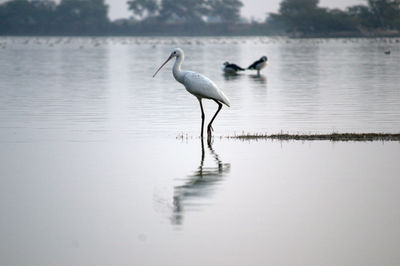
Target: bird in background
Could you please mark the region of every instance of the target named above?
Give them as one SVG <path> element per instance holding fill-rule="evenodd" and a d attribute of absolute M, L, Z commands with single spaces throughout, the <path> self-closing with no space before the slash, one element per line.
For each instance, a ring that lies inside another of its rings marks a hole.
<path fill-rule="evenodd" d="M 207 127 L 207 131 L 208 141 L 210 144 L 213 129 L 212 124 L 218 114 L 222 108 L 223 104 L 230 107 L 230 101 L 221 89 L 212 81 L 208 78 L 196 72 L 190 71 L 182 71 L 181 68 L 182 63 L 184 60 L 184 54 L 183 50 L 179 48 L 175 48 L 167 59 L 158 69 L 153 76 L 153 79 L 156 75 L 167 62 L 174 58 L 176 59 L 172 70 L 174 78 L 180 83 L 183 84 L 187 91 L 196 97 L 200 103 L 202 123 L 201 126 L 201 138 L 203 138 L 203 132 L 205 117 L 202 101 L 203 98 L 212 100 L 216 102 L 218 106 L 218 108 Z"/>
<path fill-rule="evenodd" d="M 246 70 L 242 68 L 235 64 L 231 63 L 230 64 L 227 60 L 226 63 L 225 61 L 221 67 L 222 70 L 226 73 L 233 74 L 239 72 L 237 71 L 242 71 Z"/>
<path fill-rule="evenodd" d="M 261 58 L 250 65 L 247 69 L 252 70 L 257 70 L 257 75 L 259 75 L 261 70 L 267 66 L 268 62 L 268 60 L 266 56 L 262 56 Z"/>

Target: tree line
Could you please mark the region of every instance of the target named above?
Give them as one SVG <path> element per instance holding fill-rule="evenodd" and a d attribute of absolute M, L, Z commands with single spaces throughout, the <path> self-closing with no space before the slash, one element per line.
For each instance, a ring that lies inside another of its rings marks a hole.
<path fill-rule="evenodd" d="M 8 34 L 12 35 L 33 34 L 43 35 L 54 34 L 100 34 L 105 33 L 109 30 L 110 22 L 108 18 L 108 7 L 103 0 L 63 0 L 58 4 L 52 0 L 13 0 L 3 3 L 0 7 L 0 33 L 4 35 Z"/>
<path fill-rule="evenodd" d="M 234 23 L 240 21 L 240 10 L 244 4 L 239 0 L 164 0 L 160 1 L 154 0 L 127 0 L 128 8 L 134 15 L 134 17 L 139 18 L 142 22 L 151 23 L 209 23 Z"/>
<path fill-rule="evenodd" d="M 279 12 L 269 14 L 263 22 L 248 22 L 241 17 L 239 13 L 244 4 L 239 0 L 127 0 L 127 7 L 131 12 L 131 18 L 110 21 L 108 17 L 109 8 L 103 0 L 61 0 L 58 4 L 53 0 L 11 0 L 0 5 L 0 34 L 5 35 L 161 35 L 165 34 L 206 35 L 249 35 L 254 34 L 263 35 L 282 34 L 315 35 L 342 33 L 348 33 L 352 35 L 362 34 L 368 32 L 390 31 L 398 34 L 400 27 L 400 0 L 365 0 L 365 5 L 350 6 L 346 10 L 332 9 L 319 7 L 319 0 L 281 0 Z"/>
<path fill-rule="evenodd" d="M 396 31 L 400 30 L 400 0 L 366 0 L 366 5 L 357 5 L 348 7 L 345 11 L 337 9 L 332 9 L 322 8 L 318 6 L 320 0 L 283 0 L 280 5 L 279 13 L 275 14 L 271 14 L 267 20 L 271 27 L 287 33 L 314 34 L 341 32 L 351 32 Z"/>

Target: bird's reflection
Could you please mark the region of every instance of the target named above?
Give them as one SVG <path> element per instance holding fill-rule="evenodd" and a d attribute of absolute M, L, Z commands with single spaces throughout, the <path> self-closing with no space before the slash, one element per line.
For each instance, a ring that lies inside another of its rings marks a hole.
<path fill-rule="evenodd" d="M 265 86 L 267 85 L 267 77 L 265 75 L 259 74 L 253 74 L 249 75 L 250 80 L 251 80 L 255 83 Z"/>
<path fill-rule="evenodd" d="M 227 73 L 226 72 L 222 73 L 223 76 L 226 81 L 231 81 L 236 80 L 244 76 L 243 74 L 233 73 Z"/>
<path fill-rule="evenodd" d="M 224 175 L 230 170 L 230 163 L 223 163 L 213 148 L 211 142 L 207 142 L 208 149 L 214 160 L 217 166 L 205 167 L 204 163 L 205 159 L 205 151 L 203 138 L 201 141 L 201 157 L 200 164 L 196 171 L 188 177 L 183 185 L 177 186 L 174 189 L 172 223 L 178 225 L 182 224 L 184 211 L 191 208 L 194 210 L 201 205 L 201 201 L 207 199 L 212 193 L 223 178 Z"/>

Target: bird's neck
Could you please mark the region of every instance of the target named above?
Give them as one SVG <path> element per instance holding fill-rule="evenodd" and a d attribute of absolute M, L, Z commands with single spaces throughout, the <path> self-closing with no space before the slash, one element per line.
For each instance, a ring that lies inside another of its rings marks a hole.
<path fill-rule="evenodd" d="M 184 56 L 182 55 L 178 57 L 177 58 L 174 64 L 173 69 L 173 75 L 175 79 L 179 82 L 183 84 L 184 73 L 181 70 L 181 65 L 184 59 Z"/>

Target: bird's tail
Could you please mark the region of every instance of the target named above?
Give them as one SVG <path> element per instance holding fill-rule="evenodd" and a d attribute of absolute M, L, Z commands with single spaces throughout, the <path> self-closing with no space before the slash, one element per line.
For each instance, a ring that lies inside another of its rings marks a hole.
<path fill-rule="evenodd" d="M 229 105 L 231 105 L 229 100 L 227 96 L 221 91 L 220 90 L 220 95 L 221 99 L 219 99 L 220 101 L 229 107 L 231 106 Z"/>

